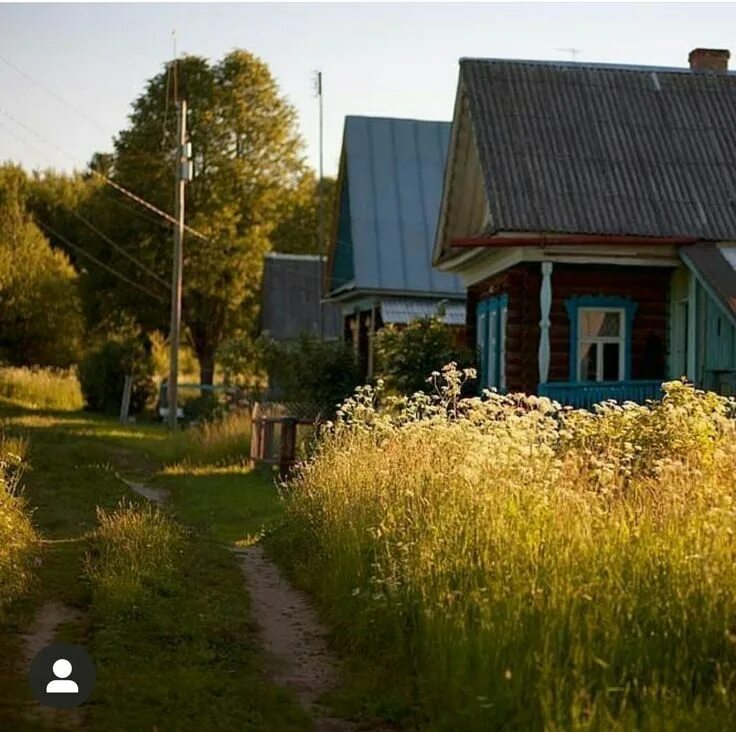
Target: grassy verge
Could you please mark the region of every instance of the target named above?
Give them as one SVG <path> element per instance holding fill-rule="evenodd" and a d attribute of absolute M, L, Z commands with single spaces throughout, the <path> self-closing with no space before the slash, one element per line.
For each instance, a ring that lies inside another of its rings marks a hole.
<path fill-rule="evenodd" d="M 732 729 L 736 718 L 736 433 L 732 402 L 676 384 L 669 385 L 663 403 L 651 406 L 606 406 L 597 413 L 560 411 L 546 400 L 493 396 L 486 400 L 460 400 L 458 375 L 448 372 L 449 383 L 437 400 L 417 398 L 390 411 L 376 411 L 370 390 L 345 407 L 339 424 L 294 483 L 276 549 L 283 561 L 319 601 L 339 643 L 368 670 L 360 679 L 365 697 L 344 700 L 370 711 L 380 707 L 400 722 L 426 730 L 547 729 L 639 730 Z"/>
<path fill-rule="evenodd" d="M 61 637 L 88 647 L 99 670 L 97 686 L 84 715 L 83 728 L 111 730 L 304 729 L 310 726 L 295 701 L 266 681 L 248 614 L 248 598 L 235 557 L 219 543 L 260 534 L 261 522 L 274 517 L 280 509 L 274 490 L 265 480 L 232 465 L 220 476 L 221 467 L 179 467 L 160 478 L 172 495 L 172 513 L 184 524 L 197 526 L 185 529 L 166 516 L 153 512 L 119 480 L 120 473 L 145 481 L 165 465 L 181 460 L 184 436 L 170 437 L 161 425 L 119 425 L 113 420 L 80 413 L 30 411 L 6 405 L 0 414 L 9 432 L 26 436 L 30 445 L 30 467 L 24 476 L 24 493 L 36 530 L 43 535 L 43 560 L 35 590 L 24 602 L 14 603 L 14 612 L 0 637 L 0 729 L 29 730 L 43 727 L 24 716 L 23 710 L 32 700 L 23 674 L 16 662 L 21 652 L 20 632 L 28 628 L 36 608 L 51 600 L 80 610 L 83 620 L 61 630 Z M 228 501 L 237 499 L 242 508 L 228 515 Z M 132 503 L 126 510 L 118 508 L 122 498 Z"/>
<path fill-rule="evenodd" d="M 76 374 L 72 371 L 39 368 L 15 367 L 1 367 L 0 372 L 0 397 L 13 404 L 31 409 L 55 409 L 69 411 L 79 410 L 83 407 L 84 401 Z"/>
<path fill-rule="evenodd" d="M 87 571 L 92 585 L 92 648 L 98 671 L 98 687 L 91 710 L 90 724 L 93 729 L 137 730 L 144 728 L 187 730 L 216 729 L 291 730 L 304 729 L 308 722 L 289 697 L 265 682 L 257 665 L 259 658 L 247 620 L 248 601 L 238 569 L 231 557 L 216 544 L 195 533 L 185 535 L 175 523 L 156 510 L 123 507 L 110 514 L 101 514 L 101 525 L 93 540 Z"/>

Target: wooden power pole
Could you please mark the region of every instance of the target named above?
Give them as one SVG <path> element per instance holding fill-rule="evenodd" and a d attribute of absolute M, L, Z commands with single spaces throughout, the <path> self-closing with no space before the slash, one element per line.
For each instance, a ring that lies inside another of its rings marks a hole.
<path fill-rule="evenodd" d="M 185 191 L 187 182 L 191 179 L 191 150 L 187 138 L 187 107 L 185 99 L 177 102 L 177 133 L 175 222 L 177 222 L 174 228 L 173 261 L 170 339 L 170 366 L 167 390 L 168 402 L 168 425 L 171 430 L 177 430 L 178 406 L 178 363 L 181 327 L 183 246 L 185 221 Z"/>

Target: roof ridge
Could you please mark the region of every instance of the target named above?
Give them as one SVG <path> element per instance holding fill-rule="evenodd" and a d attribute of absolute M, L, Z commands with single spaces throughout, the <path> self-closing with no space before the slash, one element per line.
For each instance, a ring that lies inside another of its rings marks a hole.
<path fill-rule="evenodd" d="M 566 68 L 588 68 L 606 70 L 639 72 L 646 73 L 656 72 L 665 73 L 689 74 L 694 76 L 703 74 L 725 76 L 736 76 L 736 70 L 720 71 L 694 71 L 687 67 L 673 67 L 653 65 L 616 63 L 610 62 L 574 61 L 539 59 L 517 59 L 490 57 L 460 57 L 459 61 L 461 65 L 465 63 L 478 63 L 535 66 L 548 66 Z"/>
<path fill-rule="evenodd" d="M 393 117 L 378 115 L 363 115 L 349 114 L 345 116 L 345 120 L 352 119 L 375 121 L 406 122 L 433 124 L 451 125 L 453 121 L 449 120 L 421 119 L 408 117 Z"/>

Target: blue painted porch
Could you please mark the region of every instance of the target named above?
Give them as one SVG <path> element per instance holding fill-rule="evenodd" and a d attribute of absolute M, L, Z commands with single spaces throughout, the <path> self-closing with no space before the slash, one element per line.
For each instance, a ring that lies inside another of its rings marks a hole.
<path fill-rule="evenodd" d="M 662 379 L 657 380 L 630 380 L 607 382 L 550 382 L 538 385 L 537 392 L 540 396 L 545 396 L 562 404 L 580 408 L 589 408 L 598 403 L 608 400 L 614 400 L 620 403 L 627 401 L 643 404 L 647 400 L 657 399 L 661 397 Z"/>

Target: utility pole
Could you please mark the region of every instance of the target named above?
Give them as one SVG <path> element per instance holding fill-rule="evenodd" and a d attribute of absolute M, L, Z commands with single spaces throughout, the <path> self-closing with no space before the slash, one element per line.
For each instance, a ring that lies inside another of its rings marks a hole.
<path fill-rule="evenodd" d="M 319 256 L 324 256 L 325 238 L 324 193 L 323 168 L 323 105 L 322 82 L 322 72 L 318 71 L 316 75 L 317 94 L 319 103 L 319 185 L 318 191 L 319 209 L 319 216 L 318 229 L 319 233 L 318 252 Z M 320 312 L 320 332 L 321 340 L 324 340 L 325 330 L 325 325 L 323 295 L 323 274 L 321 271 L 318 280 Z"/>
<path fill-rule="evenodd" d="M 191 146 L 187 139 L 187 107 L 185 99 L 176 102 L 177 112 L 176 192 L 175 207 L 176 224 L 174 230 L 172 290 L 170 339 L 170 366 L 167 390 L 168 402 L 168 426 L 173 431 L 177 430 L 178 406 L 178 364 L 181 322 L 183 246 L 185 219 L 185 191 L 187 182 L 191 179 Z"/>

